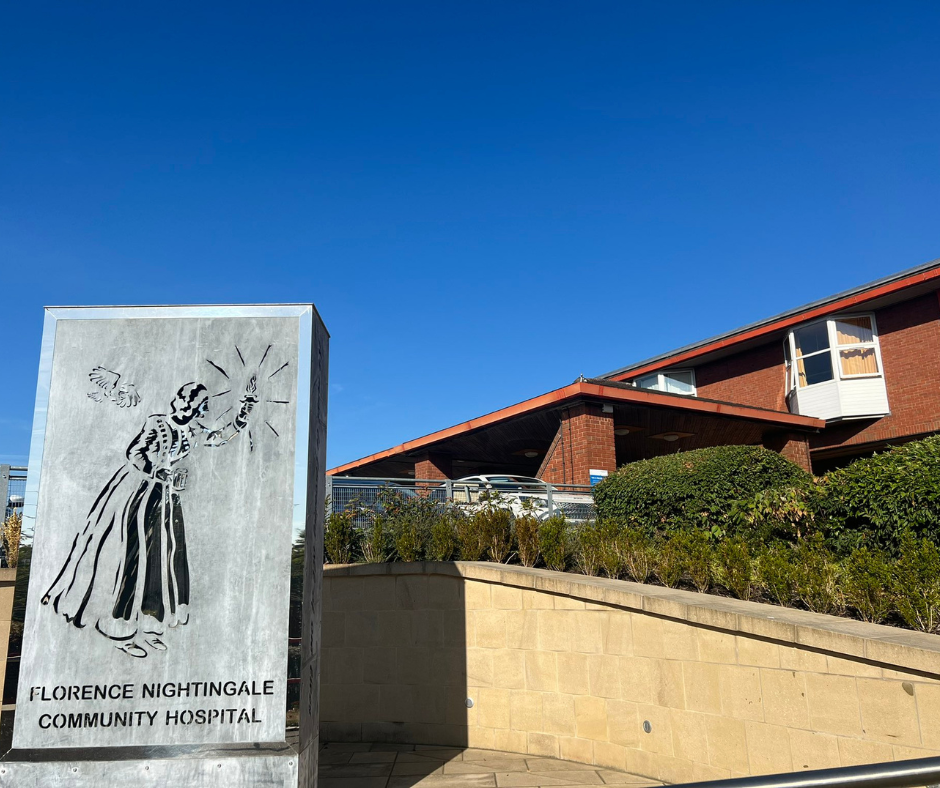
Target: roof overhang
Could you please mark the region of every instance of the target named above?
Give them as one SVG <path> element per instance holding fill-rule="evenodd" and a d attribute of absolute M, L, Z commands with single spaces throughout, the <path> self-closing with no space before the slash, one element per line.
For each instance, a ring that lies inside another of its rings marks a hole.
<path fill-rule="evenodd" d="M 554 408 L 585 399 L 604 402 L 629 404 L 670 409 L 687 413 L 748 420 L 781 429 L 813 432 L 823 429 L 827 423 L 823 420 L 727 402 L 638 389 L 618 382 L 581 380 L 569 385 L 511 406 L 413 440 L 329 470 L 327 475 L 340 475 L 380 461 L 422 451 L 433 451 L 436 446 L 447 440 L 543 410 Z"/>

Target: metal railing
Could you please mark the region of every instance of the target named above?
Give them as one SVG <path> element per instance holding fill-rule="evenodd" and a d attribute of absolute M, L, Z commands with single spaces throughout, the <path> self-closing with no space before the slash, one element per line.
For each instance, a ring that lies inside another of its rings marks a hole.
<path fill-rule="evenodd" d="M 391 491 L 406 497 L 424 497 L 438 502 L 443 506 L 457 506 L 471 512 L 484 500 L 489 499 L 519 515 L 528 509 L 541 519 L 557 514 L 563 514 L 568 521 L 582 522 L 594 519 L 596 514 L 590 485 L 534 483 L 512 484 L 470 482 L 457 480 L 368 477 L 342 477 L 326 476 L 326 493 L 329 498 L 331 512 L 353 511 L 356 525 L 364 525 L 372 515 L 382 511 L 382 491 Z"/>
<path fill-rule="evenodd" d="M 935 788 L 940 781 L 940 756 L 921 759 L 818 770 L 682 784 L 681 788 L 913 788 L 920 786 Z"/>

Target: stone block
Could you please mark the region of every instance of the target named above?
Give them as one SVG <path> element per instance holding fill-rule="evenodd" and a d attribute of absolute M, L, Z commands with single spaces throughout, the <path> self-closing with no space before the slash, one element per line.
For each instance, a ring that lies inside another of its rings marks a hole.
<path fill-rule="evenodd" d="M 413 627 L 414 612 L 396 610 L 394 611 L 386 611 L 378 614 L 379 620 L 378 630 L 380 640 L 375 643 L 370 643 L 362 645 L 375 645 L 405 647 L 413 646 L 415 642 Z M 350 615 L 347 619 L 347 628 L 352 627 L 352 619 Z M 347 642 L 349 639 L 349 628 L 347 634 Z"/>
<path fill-rule="evenodd" d="M 623 699 L 641 703 L 650 703 L 652 699 L 652 660 L 640 657 L 620 657 L 620 673 L 621 695 Z"/>
<path fill-rule="evenodd" d="M 496 749 L 503 751 L 518 753 L 525 753 L 527 750 L 527 733 L 523 731 L 498 729 L 494 731 L 494 741 Z"/>
<path fill-rule="evenodd" d="M 641 657 L 648 657 L 662 659 L 665 655 L 663 635 L 663 619 L 641 614 L 632 614 L 633 647 L 634 654 Z"/>
<path fill-rule="evenodd" d="M 626 750 L 623 746 L 609 742 L 599 741 L 594 741 L 594 761 L 595 765 L 617 770 L 624 771 L 626 767 Z M 572 773 L 571 777 L 577 779 Z"/>
<path fill-rule="evenodd" d="M 494 686 L 511 689 L 524 689 L 526 685 L 525 666 L 525 651 L 501 649 L 493 651 Z"/>
<path fill-rule="evenodd" d="M 357 577 L 342 581 L 350 585 L 355 584 L 361 586 L 361 609 L 373 611 L 393 610 L 398 608 L 398 602 L 395 591 L 396 583 L 396 578 L 389 575 L 378 575 L 376 576 Z"/>
<path fill-rule="evenodd" d="M 697 628 L 687 623 L 665 620 L 663 624 L 663 632 L 664 654 L 668 660 L 698 661 L 698 645 Z"/>
<path fill-rule="evenodd" d="M 492 606 L 496 609 L 513 610 L 522 609 L 522 589 L 499 585 L 494 585 L 492 589 Z"/>
<path fill-rule="evenodd" d="M 705 715 L 699 713 L 674 709 L 670 714 L 674 756 L 693 762 L 708 763 L 708 753 L 707 734 L 705 722 Z"/>
<path fill-rule="evenodd" d="M 610 656 L 599 654 L 590 654 L 587 659 L 590 690 L 590 694 L 600 697 L 609 698 L 619 698 L 621 694 L 620 681 L 620 658 L 616 656 Z M 562 679 L 560 673 L 559 677 L 560 683 Z"/>
<path fill-rule="evenodd" d="M 554 598 L 551 596 L 540 591 L 525 589 L 522 592 L 522 601 L 524 609 L 542 610 L 545 609 L 554 609 Z"/>
<path fill-rule="evenodd" d="M 735 637 L 728 633 L 710 629 L 700 628 L 697 633 L 699 659 L 703 662 L 726 664 L 736 664 L 736 648 Z"/>
<path fill-rule="evenodd" d="M 572 761 L 587 764 L 594 764 L 593 754 L 594 742 L 587 739 L 581 739 L 573 737 L 559 737 L 558 740 L 560 748 L 560 758 L 567 761 Z"/>
<path fill-rule="evenodd" d="M 810 727 L 815 731 L 860 737 L 862 733 L 861 719 L 856 688 L 856 679 L 849 677 L 812 674 L 806 674 L 806 687 L 808 707 L 810 718 Z"/>
<path fill-rule="evenodd" d="M 542 717 L 541 732 L 563 736 L 572 737 L 576 735 L 575 701 L 573 696 L 557 693 L 545 693 L 542 698 Z"/>
<path fill-rule="evenodd" d="M 779 650 L 780 664 L 781 669 L 807 672 L 822 673 L 828 673 L 828 665 L 826 655 L 819 652 L 793 646 L 780 646 Z"/>
<path fill-rule="evenodd" d="M 840 765 L 838 737 L 827 734 L 791 729 L 789 733 L 791 756 L 794 771 L 834 768 Z"/>
<path fill-rule="evenodd" d="M 429 604 L 428 577 L 424 574 L 412 576 L 397 576 L 395 586 L 395 595 L 398 609 L 405 610 L 426 610 Z"/>
<path fill-rule="evenodd" d="M 790 750 L 788 730 L 784 727 L 748 721 L 745 724 L 750 771 L 754 775 L 775 774 L 788 772 L 792 771 L 792 758 Z"/>
<path fill-rule="evenodd" d="M 923 745 L 934 750 L 940 750 L 940 685 L 916 684 L 914 688 Z"/>
<path fill-rule="evenodd" d="M 345 646 L 345 612 L 325 612 L 322 614 L 321 627 L 322 648 Z"/>
<path fill-rule="evenodd" d="M 728 665 L 721 665 L 719 673 L 719 681 L 722 711 L 724 715 L 740 719 L 760 721 L 764 720 L 760 676 L 760 669 L 751 667 Z"/>
<path fill-rule="evenodd" d="M 509 689 L 484 688 L 479 691 L 478 719 L 478 724 L 484 727 L 510 729 L 510 693 Z"/>
<path fill-rule="evenodd" d="M 754 666 L 766 668 L 778 668 L 780 664 L 779 648 L 777 644 L 755 638 L 736 636 L 738 664 L 746 666 Z"/>
<path fill-rule="evenodd" d="M 550 651 L 560 651 L 579 650 L 573 648 L 572 637 L 575 629 L 574 624 L 574 618 L 577 614 L 566 611 L 545 610 L 538 613 L 538 640 L 540 649 Z"/>
<path fill-rule="evenodd" d="M 806 695 L 805 674 L 790 670 L 766 670 L 761 670 L 761 679 L 764 714 L 764 721 L 773 724 L 804 729 L 809 727 L 809 715 Z"/>
<path fill-rule="evenodd" d="M 559 758 L 559 750 L 558 737 L 549 734 L 529 732 L 527 736 L 527 752 L 532 755 L 555 758 Z"/>
<path fill-rule="evenodd" d="M 910 683 L 877 679 L 857 678 L 856 686 L 863 730 L 867 738 L 889 743 L 916 747 L 922 744 L 913 687 Z"/>
<path fill-rule="evenodd" d="M 532 690 L 550 692 L 557 691 L 558 683 L 557 678 L 556 655 L 552 652 L 526 652 L 525 656 L 526 672 L 526 688 Z"/>
<path fill-rule="evenodd" d="M 513 730 L 525 732 L 542 730 L 542 705 L 543 693 L 523 690 L 521 691 L 511 691 L 510 696 L 510 726 Z"/>
<path fill-rule="evenodd" d="M 706 716 L 705 720 L 708 749 L 709 765 L 734 772 L 745 774 L 749 773 L 749 768 L 746 733 L 744 721 L 719 717 Z"/>
<path fill-rule="evenodd" d="M 838 744 L 841 766 L 851 766 L 876 763 L 884 763 L 894 760 L 894 753 L 891 745 L 884 743 L 874 742 L 851 738 L 839 737 Z"/>
<path fill-rule="evenodd" d="M 602 621 L 602 634 L 604 642 L 603 650 L 606 655 L 633 655 L 633 635 L 631 614 L 623 611 L 611 610 Z"/>
<path fill-rule="evenodd" d="M 638 716 L 641 727 L 639 735 L 639 749 L 670 756 L 674 756 L 672 729 L 671 710 L 657 706 L 638 704 L 637 709 Z M 650 722 L 650 732 L 645 732 L 644 722 Z"/>
<path fill-rule="evenodd" d="M 703 663 L 687 662 L 682 664 L 686 709 L 711 714 L 721 714 L 720 665 L 711 663 Z"/>
<path fill-rule="evenodd" d="M 650 660 L 650 676 L 653 702 L 664 707 L 682 709 L 686 708 L 682 663 L 677 661 L 665 660 Z"/>
<path fill-rule="evenodd" d="M 606 616 L 604 613 L 585 611 L 574 614 L 570 623 L 573 627 L 571 645 L 571 650 L 582 653 L 599 654 L 603 651 L 602 625 Z"/>
<path fill-rule="evenodd" d="M 363 682 L 363 650 L 359 648 L 347 648 L 324 648 L 321 652 L 321 682 L 335 684 L 357 684 Z"/>
<path fill-rule="evenodd" d="M 558 652 L 557 657 L 558 681 L 558 692 L 574 695 L 586 695 L 591 694 L 588 666 L 588 655 L 579 653 L 567 652 Z"/>
<path fill-rule="evenodd" d="M 637 704 L 630 701 L 608 699 L 606 704 L 608 728 L 608 737 L 610 742 L 626 747 L 638 747 L 641 730 Z"/>
<path fill-rule="evenodd" d="M 507 641 L 507 646 L 512 649 L 538 649 L 538 614 L 535 610 L 506 611 Z"/>
<path fill-rule="evenodd" d="M 428 679 L 431 684 L 457 687 L 467 685 L 467 653 L 465 649 L 459 648 L 442 648 L 433 650 L 429 663 L 429 674 Z"/>
<path fill-rule="evenodd" d="M 379 700 L 378 707 L 372 714 L 352 718 L 360 721 L 373 722 L 393 722 L 398 723 L 419 721 L 415 714 L 414 696 L 415 698 L 415 687 L 396 684 L 391 684 L 375 688 L 379 693 Z"/>
<path fill-rule="evenodd" d="M 379 614 L 373 611 L 352 610 L 346 613 L 346 629 L 345 644 L 348 646 L 369 647 L 385 645 L 390 645 L 382 642 L 379 627 Z M 355 585 L 356 580 L 346 581 L 348 587 Z"/>
<path fill-rule="evenodd" d="M 589 696 L 580 696 L 575 698 L 576 736 L 597 741 L 604 741 L 608 740 L 606 705 L 605 700 Z"/>
<path fill-rule="evenodd" d="M 828 672 L 832 674 L 871 678 L 882 678 L 883 674 L 882 668 L 855 660 L 846 659 L 829 655 L 827 655 L 827 662 Z"/>
<path fill-rule="evenodd" d="M 474 635 L 474 645 L 480 648 L 503 649 L 507 648 L 506 614 L 502 610 L 475 610 L 470 613 Z"/>
<path fill-rule="evenodd" d="M 431 654 L 428 648 L 421 647 L 410 647 L 397 649 L 397 675 L 398 683 L 404 685 L 418 685 L 428 683 L 430 672 Z"/>
<path fill-rule="evenodd" d="M 428 604 L 429 608 L 456 611 L 464 609 L 464 596 L 462 592 L 462 582 L 457 578 L 438 575 L 431 575 L 428 579 Z"/>
<path fill-rule="evenodd" d="M 412 626 L 413 644 L 421 646 L 441 647 L 444 642 L 444 626 L 443 619 L 445 615 L 444 611 L 423 609 L 412 612 Z"/>
<path fill-rule="evenodd" d="M 493 651 L 484 649 L 470 648 L 467 652 L 467 686 L 472 688 L 479 687 L 493 687 L 494 670 L 493 661 Z"/>
<path fill-rule="evenodd" d="M 470 580 L 466 580 L 464 586 L 464 591 L 466 610 L 483 610 L 492 608 L 491 589 L 491 584 Z"/>

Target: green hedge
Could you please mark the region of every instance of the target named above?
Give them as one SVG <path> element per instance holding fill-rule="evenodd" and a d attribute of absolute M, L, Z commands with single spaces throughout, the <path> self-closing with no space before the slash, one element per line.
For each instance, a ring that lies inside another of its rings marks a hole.
<path fill-rule="evenodd" d="M 751 499 L 765 489 L 807 486 L 813 481 L 809 474 L 777 453 L 758 446 L 720 446 L 683 452 L 631 463 L 622 467 L 593 489 L 599 519 L 612 518 L 645 530 L 649 533 L 696 528 L 724 531 L 736 527 L 731 515 L 735 501 Z"/>
<path fill-rule="evenodd" d="M 821 513 L 829 522 L 833 533 L 856 534 L 877 546 L 897 552 L 906 533 L 940 544 L 940 436 L 932 436 L 925 439 L 908 443 L 868 458 L 859 459 L 847 466 L 829 473 L 823 482 L 824 495 L 820 500 Z"/>

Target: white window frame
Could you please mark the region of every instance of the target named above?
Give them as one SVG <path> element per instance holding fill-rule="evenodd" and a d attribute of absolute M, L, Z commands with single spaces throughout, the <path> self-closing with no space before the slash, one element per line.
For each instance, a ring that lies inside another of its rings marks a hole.
<path fill-rule="evenodd" d="M 879 334 L 874 313 L 852 313 L 836 315 L 796 326 L 789 331 L 786 341 L 789 357 L 786 361 L 788 381 L 788 392 L 810 388 L 841 380 L 849 380 L 865 378 L 884 378 L 884 370 L 880 347 Z M 812 357 L 826 352 L 830 353 L 830 361 L 833 371 L 833 378 L 804 386 L 799 385 L 798 359 Z M 829 345 L 827 349 L 801 356 L 798 356 L 795 343 L 795 332 L 817 323 L 826 323 Z M 856 348 L 870 348 L 874 349 L 878 372 L 849 374 L 843 372 L 840 351 Z M 872 329 L 872 341 L 839 345 L 836 325 L 838 321 L 865 317 L 870 320 Z"/>
<path fill-rule="evenodd" d="M 661 393 L 666 393 L 677 394 L 680 396 L 697 396 L 697 388 L 694 368 L 684 368 L 680 369 L 671 369 L 643 375 L 633 381 L 633 386 L 643 390 L 654 391 Z M 688 373 L 691 378 L 691 385 L 692 389 L 691 393 L 671 392 L 666 391 L 664 386 L 666 377 L 675 373 Z M 657 389 L 639 386 L 639 381 L 648 378 L 653 377 L 653 375 L 657 375 Z"/>

